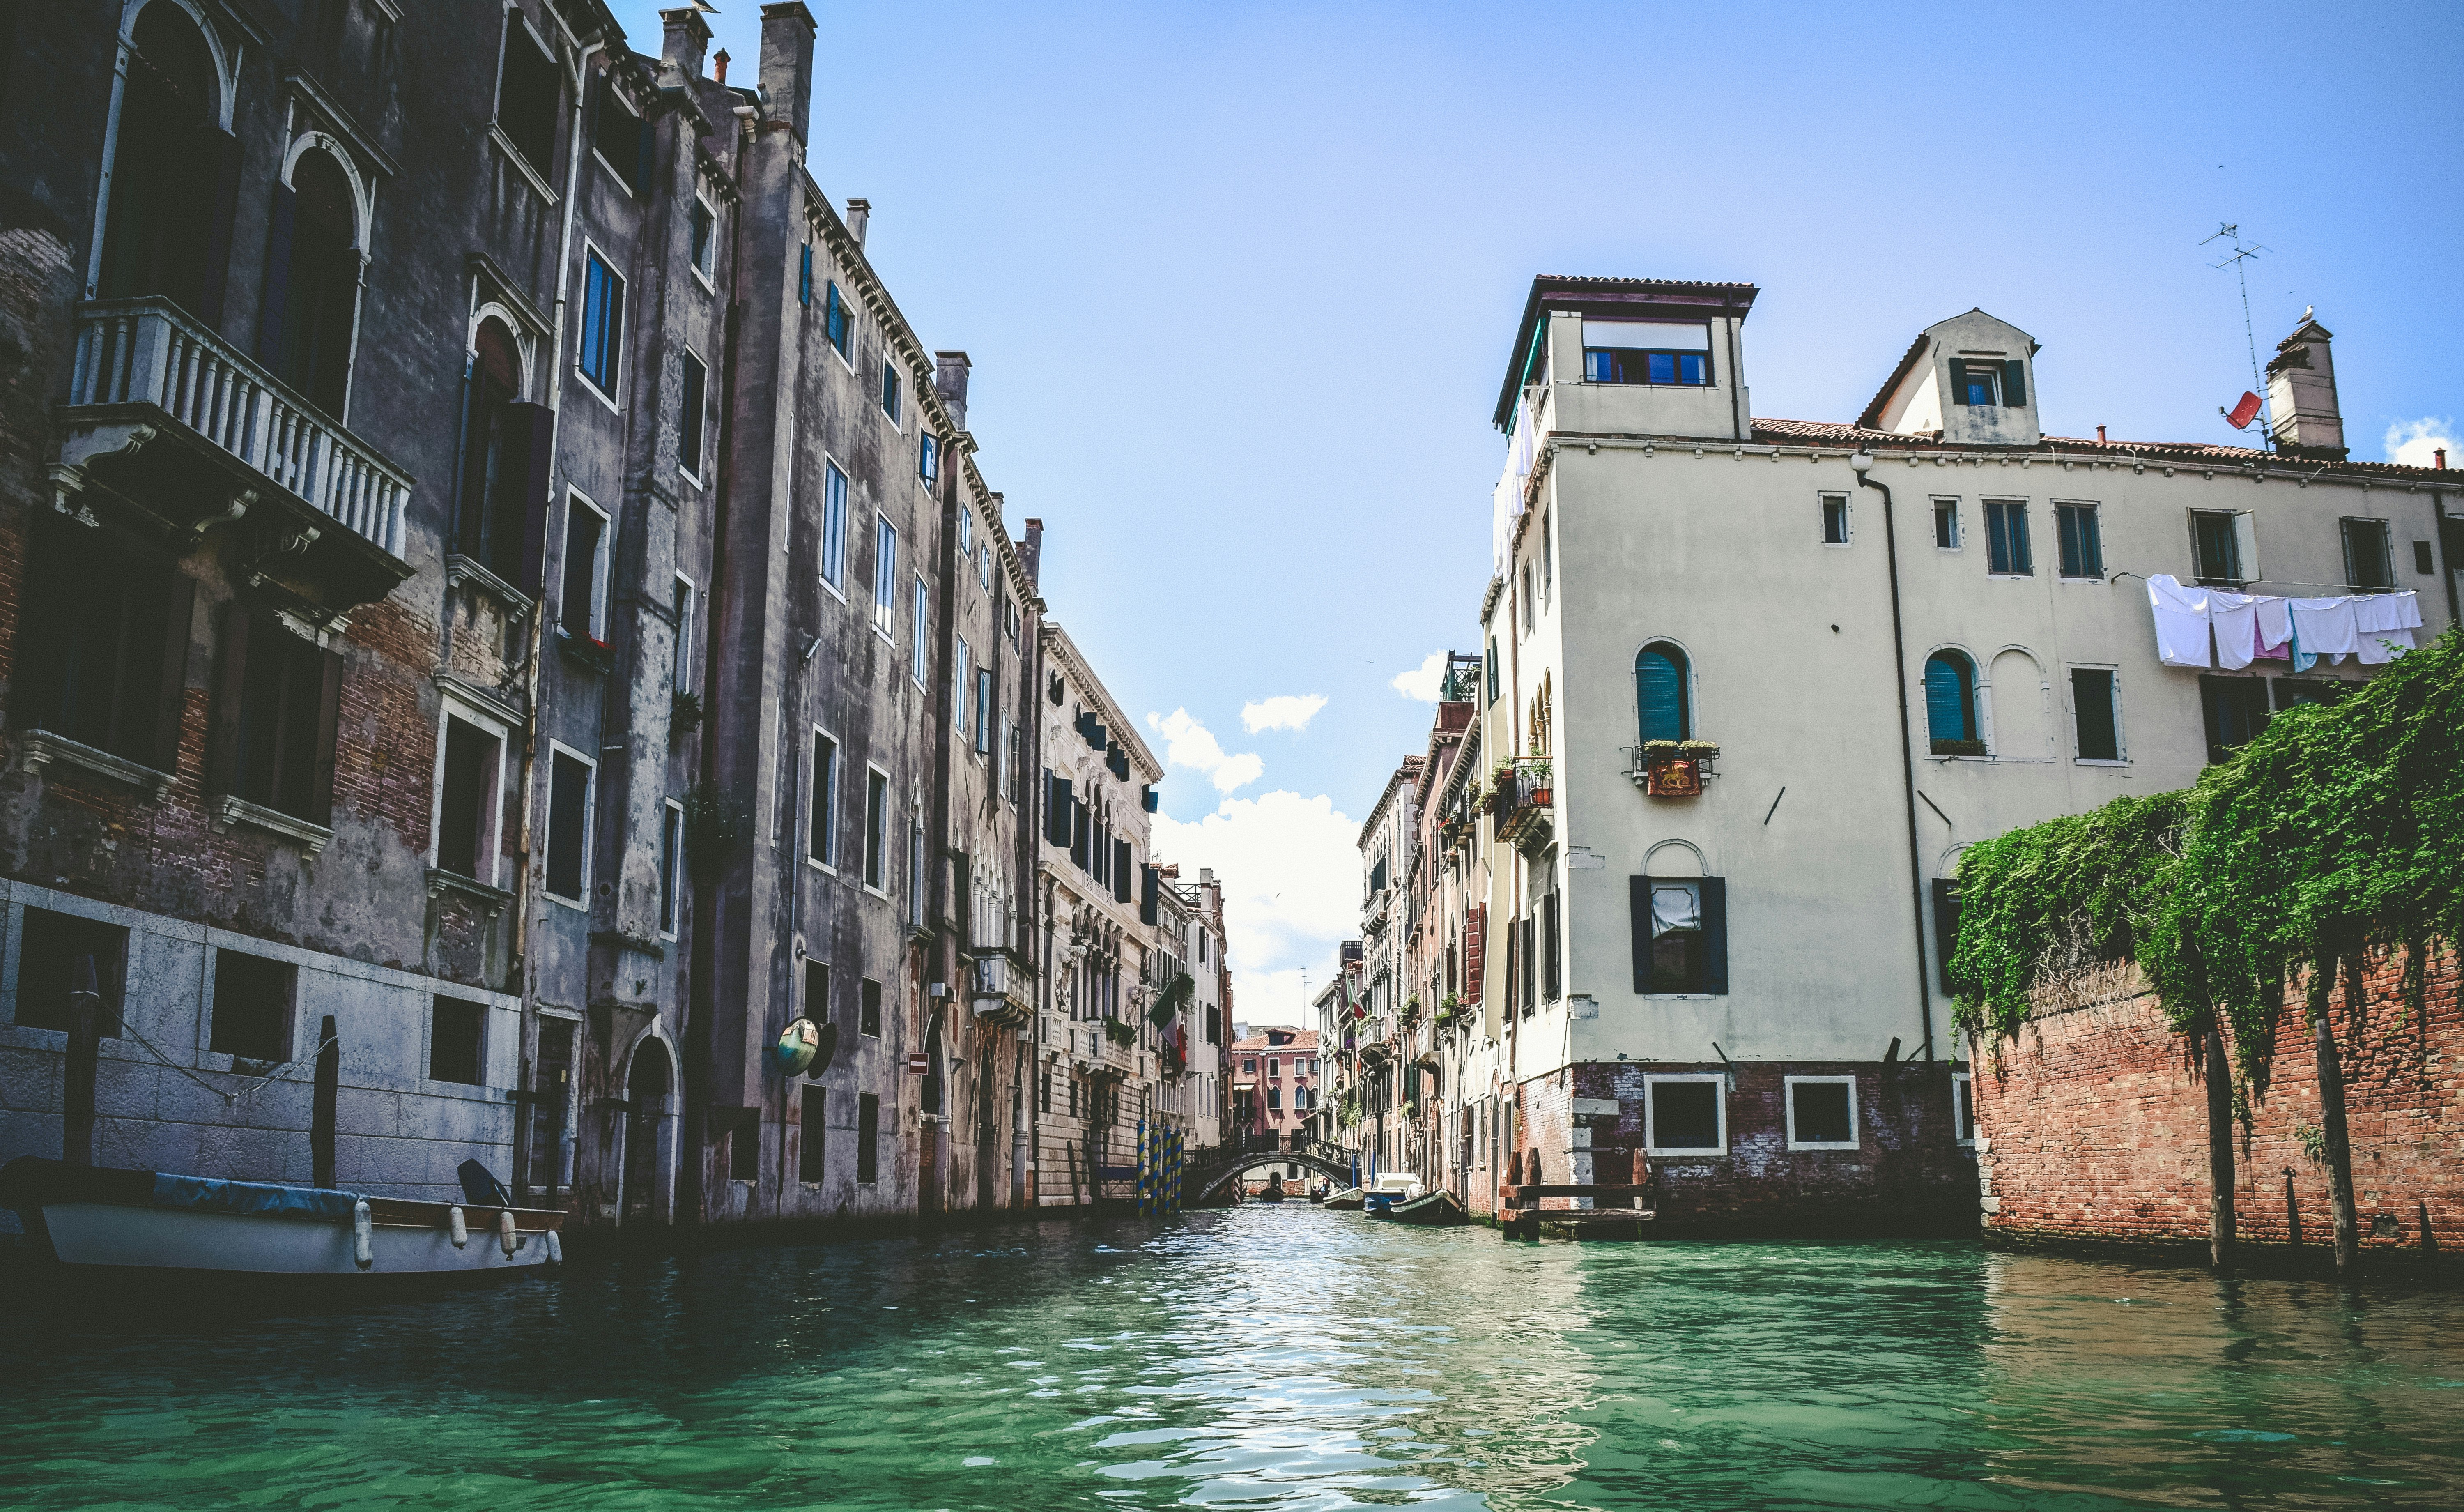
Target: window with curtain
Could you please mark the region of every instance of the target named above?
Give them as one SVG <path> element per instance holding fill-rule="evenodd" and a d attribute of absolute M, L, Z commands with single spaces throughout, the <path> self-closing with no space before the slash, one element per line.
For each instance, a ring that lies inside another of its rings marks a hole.
<path fill-rule="evenodd" d="M 1644 743 L 1656 741 L 1683 741 L 1690 738 L 1690 702 L 1687 684 L 1687 663 L 1684 654 L 1672 644 L 1660 642 L 1648 645 L 1637 656 L 1636 677 L 1640 737 Z"/>
<path fill-rule="evenodd" d="M 1924 676 L 1930 750 L 1936 756 L 1986 754 L 1976 717 L 1974 666 L 1963 653 L 1947 650 L 1935 653 L 1926 660 Z"/>

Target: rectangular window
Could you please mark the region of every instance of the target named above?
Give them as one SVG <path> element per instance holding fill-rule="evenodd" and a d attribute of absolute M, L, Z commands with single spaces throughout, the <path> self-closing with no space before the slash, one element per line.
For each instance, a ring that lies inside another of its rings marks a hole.
<path fill-rule="evenodd" d="M 270 615 L 253 614 L 236 601 L 227 609 L 216 698 L 216 727 L 209 756 L 208 789 L 321 825 L 329 821 L 333 767 L 339 725 L 341 657 L 291 634 Z"/>
<path fill-rule="evenodd" d="M 801 1182 L 809 1184 L 823 1182 L 825 1172 L 825 1123 L 826 1092 L 824 1087 L 807 1082 L 800 1090 L 800 1141 L 798 1160 L 798 1177 Z"/>
<path fill-rule="evenodd" d="M 535 39 L 517 12 L 506 12 L 495 122 L 517 152 L 543 180 L 552 176 L 556 122 L 561 100 L 560 73 L 555 63 Z"/>
<path fill-rule="evenodd" d="M 876 516 L 875 589 L 875 620 L 877 632 L 887 638 L 893 638 L 894 597 L 897 573 L 897 532 L 886 517 Z"/>
<path fill-rule="evenodd" d="M 1725 1078 L 1717 1074 L 1671 1074 L 1645 1077 L 1645 1143 L 1650 1153 L 1667 1155 L 1726 1155 Z"/>
<path fill-rule="evenodd" d="M 682 805 L 671 800 L 663 804 L 659 873 L 659 930 L 663 937 L 673 939 L 679 934 L 683 881 L 682 868 L 684 848 Z"/>
<path fill-rule="evenodd" d="M 939 460 L 939 443 L 937 437 L 928 432 L 919 435 L 918 475 L 922 482 L 929 486 L 937 482 Z M 960 556 L 964 556 L 967 551 L 966 538 L 968 515 L 962 510 L 960 514 Z"/>
<path fill-rule="evenodd" d="M 877 769 L 868 768 L 867 777 L 863 867 L 863 882 L 868 888 L 886 890 L 886 854 L 889 815 L 889 778 Z"/>
<path fill-rule="evenodd" d="M 128 933 L 126 927 L 29 906 L 22 915 L 14 1016 L 18 1027 L 68 1032 L 73 1030 L 79 959 L 91 958 L 98 996 L 98 1028 L 101 1037 L 118 1037 Z"/>
<path fill-rule="evenodd" d="M 995 682 L 991 668 L 978 668 L 976 682 L 976 704 L 975 747 L 978 753 L 990 756 L 992 749 L 992 733 L 996 725 Z"/>
<path fill-rule="evenodd" d="M 2210 764 L 2220 764 L 2263 729 L 2270 716 L 2267 679 L 2254 677 L 2200 677 L 2200 684 Z"/>
<path fill-rule="evenodd" d="M 2340 522 L 2347 582 L 2356 590 L 2382 591 L 2394 589 L 2388 523 L 2378 519 L 2347 518 Z"/>
<path fill-rule="evenodd" d="M 930 646 L 929 622 L 929 587 L 921 574 L 916 574 L 913 587 L 913 620 L 911 649 L 911 677 L 919 688 L 926 687 L 929 675 Z"/>
<path fill-rule="evenodd" d="M 830 1022 L 830 967 L 826 963 L 809 958 L 805 962 L 803 1016 L 818 1025 Z"/>
<path fill-rule="evenodd" d="M 715 265 L 715 215 L 709 202 L 696 196 L 689 213 L 690 248 L 692 266 L 707 281 L 713 273 Z"/>
<path fill-rule="evenodd" d="M 1825 496 L 1820 500 L 1823 544 L 1840 545 L 1849 545 L 1848 506 L 1849 502 L 1845 496 Z"/>
<path fill-rule="evenodd" d="M 559 625 L 564 635 L 603 644 L 605 639 L 605 587 L 608 579 L 609 536 L 607 517 L 578 491 L 569 493 L 562 554 Z"/>
<path fill-rule="evenodd" d="M 837 463 L 825 459 L 825 493 L 822 526 L 821 575 L 826 584 L 844 598 L 846 588 L 846 560 L 848 519 L 848 479 Z"/>
<path fill-rule="evenodd" d="M 881 356 L 880 389 L 880 405 L 883 412 L 895 426 L 900 421 L 902 389 L 900 377 L 894 358 L 885 344 Z"/>
<path fill-rule="evenodd" d="M 704 363 L 688 351 L 682 358 L 682 369 L 678 448 L 679 465 L 684 473 L 697 482 L 702 478 L 703 469 L 707 400 L 707 375 Z"/>
<path fill-rule="evenodd" d="M 878 1177 L 879 1101 L 875 1094 L 864 1093 L 858 1095 L 857 1161 L 857 1181 L 861 1184 L 876 1184 Z"/>
<path fill-rule="evenodd" d="M 582 375 L 611 403 L 616 402 L 625 318 L 625 280 L 592 249 L 586 249 L 577 367 Z"/>
<path fill-rule="evenodd" d="M 1954 360 L 1949 364 L 1953 400 L 1956 405 L 1991 407 L 2001 403 L 2001 365 L 1996 363 L 1972 363 Z"/>
<path fill-rule="evenodd" d="M 651 134 L 643 117 L 629 108 L 615 90 L 611 72 L 599 74 L 594 82 L 593 127 L 594 150 L 603 163 L 630 194 L 642 195 L 649 180 Z"/>
<path fill-rule="evenodd" d="M 40 728 L 166 773 L 175 769 L 194 599 L 194 581 L 165 564 L 133 556 L 101 533 L 47 512 L 32 521 L 33 551 L 23 572 L 11 722 L 19 730 Z"/>
<path fill-rule="evenodd" d="M 1586 378 L 1592 383 L 1706 386 L 1712 382 L 1708 325 L 1671 322 L 1586 321 L 1583 329 Z"/>
<path fill-rule="evenodd" d="M 561 747 L 552 745 L 546 866 L 546 892 L 579 906 L 586 902 L 589 847 L 596 765 Z"/>
<path fill-rule="evenodd" d="M 926 924 L 926 905 L 929 894 L 926 872 L 927 865 L 924 828 L 920 819 L 911 820 L 908 834 L 908 890 L 907 922 L 911 928 L 921 930 Z"/>
<path fill-rule="evenodd" d="M 674 580 L 674 604 L 676 618 L 672 685 L 675 692 L 690 692 L 694 685 L 693 667 L 695 588 L 692 580 L 678 573 Z"/>
<path fill-rule="evenodd" d="M 2248 532 L 2240 512 L 2192 510 L 2189 516 L 2193 547 L 2195 579 L 2200 585 L 2236 588 L 2253 578 L 2247 570 L 2242 546 Z"/>
<path fill-rule="evenodd" d="M 1958 550 L 1961 545 L 1957 503 L 1955 500 L 1936 499 L 1933 503 L 1934 538 L 1938 549 Z"/>
<path fill-rule="evenodd" d="M 2420 575 L 2435 575 L 2436 571 L 2431 542 L 2425 540 L 2416 540 L 2412 544 L 2416 571 Z"/>
<path fill-rule="evenodd" d="M 494 886 L 496 880 L 495 831 L 496 794 L 501 765 L 501 744 L 496 736 L 450 713 L 445 720 L 434 853 L 437 868 Z"/>
<path fill-rule="evenodd" d="M 242 1059 L 280 1063 L 292 1059 L 294 1000 L 297 971 L 291 964 L 227 949 L 216 949 L 209 1050 Z"/>
<path fill-rule="evenodd" d="M 969 699 L 970 649 L 963 636 L 955 640 L 952 691 L 954 732 L 963 737 L 967 729 L 969 714 L 968 702 Z"/>
<path fill-rule="evenodd" d="M 1282 1089 L 1278 1086 L 1271 1086 L 1266 1089 L 1265 1098 L 1265 1105 L 1270 1110 L 1279 1110 L 1282 1106 Z"/>
<path fill-rule="evenodd" d="M 2017 500 L 1987 500 L 1985 506 L 1989 537 L 1989 571 L 1993 574 L 2012 575 L 2030 575 L 2034 571 L 2025 503 Z"/>
<path fill-rule="evenodd" d="M 535 1190 L 553 1195 L 564 1172 L 564 1142 L 572 1086 L 572 1063 L 576 1024 L 573 1020 L 544 1016 L 539 1019 L 532 1091 L 529 1186 Z"/>
<path fill-rule="evenodd" d="M 1859 1147 L 1856 1110 L 1856 1085 L 1854 1076 L 1784 1077 L 1788 1128 L 1788 1147 L 1793 1150 L 1837 1149 L 1854 1150 Z"/>
<path fill-rule="evenodd" d="M 483 1041 L 487 1009 L 483 1003 L 435 995 L 431 1001 L 428 1079 L 475 1086 L 483 1084 Z"/>
<path fill-rule="evenodd" d="M 859 1008 L 859 1034 L 869 1037 L 878 1037 L 882 1031 L 882 986 L 877 980 L 860 978 Z"/>
<path fill-rule="evenodd" d="M 828 282 L 825 293 L 825 338 L 844 361 L 850 358 L 851 333 L 850 311 L 834 282 Z"/>
<path fill-rule="evenodd" d="M 1976 1128 L 1971 1074 L 1956 1072 L 1953 1077 L 1954 1125 L 1957 1143 L 1964 1147 L 1975 1145 Z"/>
<path fill-rule="evenodd" d="M 838 747 L 832 737 L 816 730 L 813 736 L 810 803 L 808 825 L 808 858 L 826 867 L 835 867 L 837 860 L 835 846 L 835 806 L 838 782 Z"/>
<path fill-rule="evenodd" d="M 2060 576 L 2073 579 L 2101 580 L 2103 575 L 2098 505 L 2093 504 L 2057 504 Z"/>
<path fill-rule="evenodd" d="M 2120 761 L 2115 672 L 2109 669 L 2073 668 L 2071 674 L 2078 759 L 2091 761 Z"/>
<path fill-rule="evenodd" d="M 799 305 L 809 307 L 812 301 L 813 284 L 813 263 L 812 249 L 809 242 L 801 245 L 799 267 Z"/>
<path fill-rule="evenodd" d="M 1629 878 L 1635 967 L 1635 990 L 1639 993 L 1725 993 L 1728 990 L 1725 879 L 1721 878 Z"/>

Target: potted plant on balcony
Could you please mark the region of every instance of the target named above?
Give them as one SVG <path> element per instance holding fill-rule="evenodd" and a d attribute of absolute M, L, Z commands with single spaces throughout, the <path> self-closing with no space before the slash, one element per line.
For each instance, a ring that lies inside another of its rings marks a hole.
<path fill-rule="evenodd" d="M 1135 1031 L 1128 1024 L 1116 1019 L 1105 1019 L 1104 1024 L 1106 1035 L 1112 1043 L 1125 1047 L 1134 1044 L 1136 1036 Z"/>

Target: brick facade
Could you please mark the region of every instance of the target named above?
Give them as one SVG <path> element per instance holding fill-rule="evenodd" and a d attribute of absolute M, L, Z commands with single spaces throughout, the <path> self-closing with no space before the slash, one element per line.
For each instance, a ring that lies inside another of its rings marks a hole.
<path fill-rule="evenodd" d="M 2204 1247 L 2209 1234 L 2206 1096 L 2186 1039 L 2169 1029 L 2158 1003 L 2120 972 L 2108 990 L 2034 1017 L 2017 1037 L 1979 1056 L 1974 1083 L 1987 1236 L 2007 1243 L 2068 1242 Z M 2464 1082 L 2455 1070 L 2464 1036 L 2455 949 L 2438 946 L 2427 971 L 2426 1012 L 2411 1012 L 2402 999 L 2405 952 L 2381 948 L 2366 955 L 2358 1025 L 2346 986 L 2339 985 L 2331 1008 L 2346 1085 L 2357 1212 L 2365 1250 L 2421 1250 L 2424 1214 L 2450 1265 L 2464 1247 Z M 2250 1118 L 2234 1139 L 2237 1235 L 2246 1250 L 2284 1247 L 2293 1240 L 2288 1196 L 2302 1244 L 2324 1256 L 2333 1236 L 2328 1167 L 2308 1152 L 2321 1120 L 2313 1042 L 2298 981 L 2277 1024 L 2270 1084 L 2249 1100 Z"/>

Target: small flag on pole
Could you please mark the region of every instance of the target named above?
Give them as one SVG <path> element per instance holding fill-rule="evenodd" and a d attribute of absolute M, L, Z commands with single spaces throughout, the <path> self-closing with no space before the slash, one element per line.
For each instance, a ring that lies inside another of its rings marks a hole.
<path fill-rule="evenodd" d="M 2259 411 L 2261 402 L 2258 396 L 2253 392 L 2245 391 L 2235 406 L 2229 412 L 2220 407 L 2219 411 L 2235 430 L 2246 429 Z"/>

